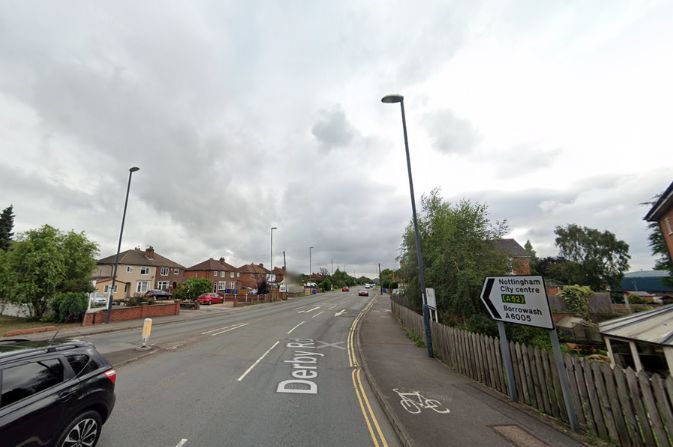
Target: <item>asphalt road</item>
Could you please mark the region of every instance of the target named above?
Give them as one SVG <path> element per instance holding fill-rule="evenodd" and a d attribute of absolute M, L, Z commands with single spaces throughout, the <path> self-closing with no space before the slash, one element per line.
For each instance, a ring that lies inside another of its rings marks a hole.
<path fill-rule="evenodd" d="M 105 424 L 99 445 L 105 447 L 128 445 L 189 447 L 194 446 L 395 446 L 399 443 L 358 368 L 349 343 L 349 332 L 354 321 L 370 299 L 358 296 L 355 288 L 349 292 L 335 292 L 278 303 L 233 310 L 223 310 L 218 317 L 156 326 L 150 342 L 156 346 L 152 354 L 118 368 L 116 407 L 109 421 Z M 138 330 L 84 336 L 112 357 L 117 350 L 127 350 L 138 344 Z"/>

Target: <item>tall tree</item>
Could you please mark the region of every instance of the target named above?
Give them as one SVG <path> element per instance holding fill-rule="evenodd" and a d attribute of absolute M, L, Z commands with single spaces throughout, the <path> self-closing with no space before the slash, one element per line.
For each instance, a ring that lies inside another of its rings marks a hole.
<path fill-rule="evenodd" d="M 13 205 L 11 205 L 4 209 L 0 215 L 0 250 L 8 251 L 8 250 L 14 234 L 13 232 L 14 222 Z"/>
<path fill-rule="evenodd" d="M 492 241 L 501 237 L 508 231 L 505 223 L 489 221 L 486 205 L 465 200 L 453 204 L 443 200 L 437 189 L 422 198 L 422 209 L 419 218 L 419 225 L 426 278 L 426 287 L 434 288 L 440 314 L 450 318 L 465 319 L 474 314 L 486 312 L 478 297 L 485 277 L 503 274 L 508 271 L 508 262 L 507 255 L 499 250 Z M 418 282 L 415 240 L 413 225 L 409 224 L 403 236 L 400 260 L 400 275 L 409 299 L 420 309 L 420 296 Z"/>
<path fill-rule="evenodd" d="M 532 274 L 539 274 L 538 267 L 537 267 L 539 260 L 536 255 L 536 251 L 534 250 L 530 240 L 527 240 L 524 246 L 526 252 L 530 258 L 530 268 Z"/>
<path fill-rule="evenodd" d="M 648 226 L 650 233 L 648 237 L 650 247 L 652 255 L 656 257 L 655 261 L 654 270 L 660 270 L 667 271 L 670 275 L 663 279 L 663 283 L 668 286 L 673 287 L 673 261 L 670 256 L 659 222 L 649 222 Z"/>
<path fill-rule="evenodd" d="M 624 272 L 629 268 L 629 245 L 625 242 L 617 239 L 615 235 L 608 231 L 601 232 L 595 229 L 579 226 L 575 224 L 570 224 L 565 227 L 556 227 L 555 232 L 556 236 L 555 243 L 560 251 L 560 255 L 566 259 L 580 264 L 583 272 L 586 276 L 586 283 L 580 285 L 587 285 L 596 291 L 603 290 L 608 286 L 613 290 L 619 290 Z"/>

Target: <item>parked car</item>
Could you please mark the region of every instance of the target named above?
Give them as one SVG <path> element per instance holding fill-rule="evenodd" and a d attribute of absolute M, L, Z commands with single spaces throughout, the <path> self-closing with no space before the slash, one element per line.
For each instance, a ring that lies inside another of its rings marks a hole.
<path fill-rule="evenodd" d="M 60 343 L 38 342 L 16 339 L 0 340 L 0 443 L 4 446 L 95 446 L 100 436 L 102 427 L 109 417 L 114 407 L 116 372 L 104 357 L 89 342 L 71 341 Z"/>
<path fill-rule="evenodd" d="M 96 306 L 105 305 L 107 304 L 107 296 L 104 294 L 100 292 L 96 291 L 89 294 L 90 301 L 92 305 Z"/>
<path fill-rule="evenodd" d="M 369 296 L 369 291 L 365 289 L 364 290 L 360 290 L 358 293 L 359 296 Z"/>
<path fill-rule="evenodd" d="M 347 292 L 349 291 L 349 287 L 342 287 L 342 292 Z"/>
<path fill-rule="evenodd" d="M 167 291 L 166 290 L 158 289 L 153 289 L 147 291 L 144 296 L 147 297 L 153 297 L 157 300 L 166 300 L 170 299 L 172 295 Z"/>
<path fill-rule="evenodd" d="M 224 302 L 224 298 L 218 294 L 216 293 L 205 293 L 201 295 L 195 300 L 197 301 L 201 304 L 209 304 L 207 305 L 222 303 Z"/>

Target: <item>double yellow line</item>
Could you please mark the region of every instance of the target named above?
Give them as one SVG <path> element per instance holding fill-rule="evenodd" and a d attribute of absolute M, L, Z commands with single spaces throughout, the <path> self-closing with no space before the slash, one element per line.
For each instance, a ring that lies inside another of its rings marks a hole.
<path fill-rule="evenodd" d="M 389 447 L 383 434 L 375 414 L 368 399 L 361 380 L 361 371 L 355 352 L 354 340 L 356 328 L 359 322 L 371 307 L 373 306 L 375 298 L 371 299 L 367 306 L 365 306 L 353 322 L 349 330 L 347 342 L 348 350 L 349 365 L 352 369 L 352 380 L 358 402 L 373 443 L 374 447 Z"/>

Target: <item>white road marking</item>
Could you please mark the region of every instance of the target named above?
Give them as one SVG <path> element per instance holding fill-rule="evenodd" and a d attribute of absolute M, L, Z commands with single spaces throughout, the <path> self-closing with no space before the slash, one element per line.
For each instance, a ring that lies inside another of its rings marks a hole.
<path fill-rule="evenodd" d="M 219 331 L 231 328 L 235 326 L 237 327 L 242 325 L 240 324 L 233 324 L 235 325 L 224 326 L 226 327 L 217 328 L 202 332 L 201 335 L 204 335 Z M 247 324 L 248 323 L 244 323 L 243 325 Z"/>
<path fill-rule="evenodd" d="M 330 309 L 330 310 L 335 308 L 339 305 L 337 304 L 334 305 L 328 308 Z"/>
<path fill-rule="evenodd" d="M 244 324 L 240 324 L 233 327 L 228 328 L 228 329 L 217 332 L 210 334 L 212 336 L 220 335 L 221 334 L 237 329 L 242 327 L 248 325 L 248 323 L 242 323 Z"/>
<path fill-rule="evenodd" d="M 343 309 L 342 310 L 334 314 L 335 318 L 336 317 L 343 315 L 346 311 L 347 310 Z"/>
<path fill-rule="evenodd" d="M 295 330 L 296 328 L 305 323 L 305 321 L 302 321 L 302 322 L 298 324 L 288 331 L 287 334 L 289 334 Z"/>
<path fill-rule="evenodd" d="M 321 308 L 319 307 L 321 306 L 319 306 L 306 310 L 298 311 L 298 313 L 308 313 Z"/>
<path fill-rule="evenodd" d="M 279 344 L 279 341 L 277 341 L 263 354 L 237 379 L 239 382 L 243 380 L 250 371 L 272 350 Z"/>
<path fill-rule="evenodd" d="M 183 447 L 186 443 L 189 440 L 184 438 L 180 440 L 176 446 L 177 447 Z"/>
<path fill-rule="evenodd" d="M 325 312 L 322 311 L 318 313 L 313 316 L 312 318 L 314 318 L 318 316 L 323 313 Z"/>

